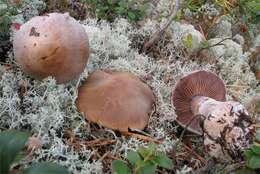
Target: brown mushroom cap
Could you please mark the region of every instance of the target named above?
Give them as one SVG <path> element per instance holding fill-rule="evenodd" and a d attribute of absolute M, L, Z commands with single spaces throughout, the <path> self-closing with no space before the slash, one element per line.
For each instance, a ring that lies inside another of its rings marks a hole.
<path fill-rule="evenodd" d="M 211 72 L 202 70 L 201 71 L 197 71 L 190 74 L 184 77 L 178 82 L 173 91 L 172 96 L 172 100 L 177 116 L 176 120 L 181 126 L 185 127 L 189 124 L 190 125 L 186 128 L 190 131 L 197 134 L 202 135 L 202 130 L 200 124 L 200 118 L 194 118 L 194 115 L 192 111 L 191 104 L 192 99 L 197 96 L 202 96 L 209 97 L 216 100 L 221 101 L 225 101 L 226 99 L 225 97 L 226 91 L 224 83 L 217 75 Z"/>
<path fill-rule="evenodd" d="M 106 127 L 124 132 L 128 132 L 128 128 L 141 130 L 145 128 L 148 123 L 149 117 L 152 111 L 155 100 L 152 90 L 144 83 L 140 79 L 133 75 L 129 73 L 124 72 L 108 71 L 103 71 L 97 70 L 91 74 L 83 85 L 79 88 L 79 92 L 78 97 L 76 103 L 78 108 L 80 112 L 83 112 L 88 120 L 99 124 Z"/>
<path fill-rule="evenodd" d="M 54 76 L 58 83 L 64 83 L 78 77 L 85 67 L 89 57 L 89 43 L 87 35 L 84 29 L 74 18 L 70 17 L 68 13 L 63 14 L 55 13 L 51 13 L 45 16 L 38 16 L 33 18 L 21 26 L 20 30 L 15 33 L 13 45 L 14 47 L 14 55 L 17 62 L 24 72 L 37 79 L 41 79 L 50 76 Z"/>

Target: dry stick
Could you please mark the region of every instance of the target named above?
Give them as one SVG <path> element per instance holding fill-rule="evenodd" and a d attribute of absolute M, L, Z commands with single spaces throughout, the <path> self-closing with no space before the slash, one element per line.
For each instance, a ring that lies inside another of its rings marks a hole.
<path fill-rule="evenodd" d="M 214 47 L 220 45 L 224 45 L 222 43 L 226 40 L 231 40 L 233 38 L 228 37 L 226 38 L 225 38 L 215 44 L 209 46 L 208 48 Z"/>
<path fill-rule="evenodd" d="M 222 43 L 226 40 L 230 40 L 233 38 L 228 37 L 226 38 L 225 38 L 215 44 L 211 45 L 208 46 L 204 48 L 200 48 L 198 52 L 199 53 L 203 50 L 211 48 L 216 46 L 225 45 Z M 222 57 L 221 55 L 219 58 Z"/>
<path fill-rule="evenodd" d="M 231 88 L 250 88 L 250 86 L 246 85 L 226 85 L 226 87 Z"/>
<path fill-rule="evenodd" d="M 168 20 L 163 27 L 156 31 L 151 37 L 144 45 L 143 50 L 143 52 L 145 52 L 156 42 L 157 42 L 162 35 L 170 25 L 175 17 L 176 17 L 179 7 L 179 0 L 175 0 L 175 6 L 171 12 L 171 13 Z"/>
<path fill-rule="evenodd" d="M 179 140 L 180 138 L 180 142 L 181 141 L 184 135 L 184 134 L 193 121 L 197 118 L 199 118 L 203 117 L 204 121 L 205 120 L 205 116 L 201 114 L 198 114 L 196 115 L 192 118 L 190 119 L 188 123 L 185 127 L 181 134 Z"/>
<path fill-rule="evenodd" d="M 185 149 L 187 150 L 195 157 L 199 160 L 205 165 L 207 164 L 207 161 L 202 157 L 198 154 L 192 149 L 190 147 L 183 143 L 184 144 L 182 144 Z M 173 134 L 174 138 L 178 138 L 174 135 Z"/>
<path fill-rule="evenodd" d="M 197 115 L 196 115 L 192 118 L 190 119 L 188 123 L 185 127 L 181 134 L 178 142 L 177 142 L 175 146 L 177 147 L 181 141 L 183 137 L 185 132 L 193 121 L 197 118 L 199 117 L 203 117 L 205 120 L 205 116 L 200 114 L 199 114 Z M 201 161 L 205 164 L 208 162 L 205 160 L 205 159 L 195 152 L 194 151 L 194 150 L 189 147 L 183 143 L 181 143 L 185 146 L 183 147 L 188 150 Z"/>
<path fill-rule="evenodd" d="M 129 132 L 125 132 L 124 134 L 129 136 L 134 137 L 141 140 L 151 142 L 153 142 L 157 144 L 161 144 L 162 142 L 162 141 L 154 139 L 154 138 L 147 136 L 139 134 Z"/>

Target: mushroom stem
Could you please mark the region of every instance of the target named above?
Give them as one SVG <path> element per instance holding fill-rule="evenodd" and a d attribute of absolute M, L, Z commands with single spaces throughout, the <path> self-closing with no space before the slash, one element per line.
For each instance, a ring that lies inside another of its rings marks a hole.
<path fill-rule="evenodd" d="M 217 116 L 218 115 L 225 115 L 230 116 L 235 113 L 235 114 L 239 114 L 238 111 L 242 113 L 244 113 L 244 115 L 248 115 L 247 111 L 244 109 L 241 108 L 243 107 L 240 103 L 233 101 L 226 101 L 224 102 L 215 100 L 211 98 L 202 96 L 194 96 L 191 102 L 191 110 L 194 115 L 202 115 L 206 117 L 208 120 L 208 118 L 212 113 L 216 113 L 217 110 L 218 112 Z"/>
<path fill-rule="evenodd" d="M 205 115 L 203 116 L 207 117 L 210 111 L 214 108 L 218 107 L 222 102 L 217 101 L 211 98 L 202 96 L 196 96 L 192 98 L 191 105 L 191 110 L 194 115 Z"/>
<path fill-rule="evenodd" d="M 236 157 L 246 149 L 250 143 L 252 139 L 252 121 L 247 111 L 243 105 L 238 102 L 232 101 L 221 102 L 208 97 L 198 96 L 192 98 L 191 105 L 191 109 L 194 115 L 204 115 L 203 128 L 204 144 L 211 155 L 219 159 L 227 158 L 226 153 L 231 157 Z"/>

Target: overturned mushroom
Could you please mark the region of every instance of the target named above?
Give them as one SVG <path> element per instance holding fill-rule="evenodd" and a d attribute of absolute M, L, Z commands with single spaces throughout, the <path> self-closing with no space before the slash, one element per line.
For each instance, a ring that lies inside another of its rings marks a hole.
<path fill-rule="evenodd" d="M 60 83 L 67 82 L 78 77 L 85 67 L 89 57 L 89 44 L 87 35 L 83 27 L 67 13 L 63 14 L 55 13 L 51 13 L 44 16 L 38 16 L 33 18 L 21 26 L 19 30 L 15 33 L 13 45 L 14 47 L 14 55 L 17 62 L 24 72 L 33 77 L 39 79 L 49 76 L 53 76 Z"/>
<path fill-rule="evenodd" d="M 145 128 L 148 123 L 149 117 L 152 111 L 155 100 L 154 96 L 150 88 L 138 78 L 130 73 L 113 71 L 103 71 L 97 70 L 91 74 L 83 85 L 79 88 L 79 92 L 77 100 L 77 105 L 80 112 L 83 112 L 88 120 L 99 124 L 106 127 L 124 132 L 128 132 L 128 128 L 141 130 Z"/>
<path fill-rule="evenodd" d="M 216 75 L 207 71 L 198 71 L 182 78 L 176 86 L 173 92 L 172 100 L 177 114 L 177 121 L 178 123 L 192 132 L 204 136 L 204 144 L 210 155 L 218 159 L 228 159 L 238 157 L 242 151 L 244 151 L 248 146 L 252 139 L 252 126 L 251 128 L 252 121 L 243 105 L 237 102 L 231 101 L 225 101 L 225 86 L 222 80 Z"/>

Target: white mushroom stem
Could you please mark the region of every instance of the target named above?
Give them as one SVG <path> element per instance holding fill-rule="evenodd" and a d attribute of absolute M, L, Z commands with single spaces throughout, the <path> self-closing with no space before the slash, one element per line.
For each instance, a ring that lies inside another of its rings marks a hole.
<path fill-rule="evenodd" d="M 204 144 L 210 155 L 215 157 L 219 159 L 230 159 L 227 157 L 235 157 L 241 153 L 245 148 L 247 148 L 252 138 L 252 132 L 251 119 L 248 113 L 243 105 L 238 102 L 232 101 L 221 102 L 208 97 L 197 96 L 192 99 L 191 105 L 191 109 L 194 115 L 203 115 L 204 117 L 203 126 L 202 126 L 204 138 Z"/>

